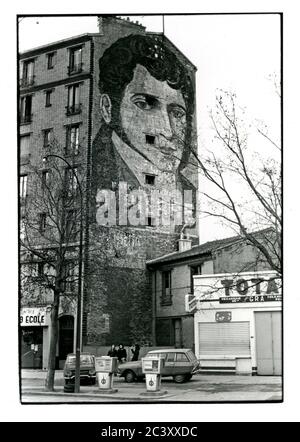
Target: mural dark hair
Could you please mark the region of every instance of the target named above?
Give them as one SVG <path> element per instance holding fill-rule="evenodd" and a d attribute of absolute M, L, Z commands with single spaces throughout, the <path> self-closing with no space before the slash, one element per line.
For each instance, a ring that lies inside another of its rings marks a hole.
<path fill-rule="evenodd" d="M 171 88 L 180 90 L 185 100 L 187 121 L 186 136 L 184 141 L 185 147 L 183 157 L 183 163 L 188 160 L 189 153 L 187 149 L 191 144 L 191 138 L 193 114 L 194 110 L 194 93 L 192 81 L 186 68 L 174 53 L 166 46 L 163 36 L 158 36 L 130 35 L 116 41 L 105 51 L 99 62 L 100 75 L 99 84 L 101 94 L 108 94 L 112 103 L 112 115 L 111 126 L 124 140 L 120 119 L 120 106 L 126 86 L 132 81 L 135 69 L 138 64 L 144 66 L 153 77 L 160 81 L 166 81 Z"/>

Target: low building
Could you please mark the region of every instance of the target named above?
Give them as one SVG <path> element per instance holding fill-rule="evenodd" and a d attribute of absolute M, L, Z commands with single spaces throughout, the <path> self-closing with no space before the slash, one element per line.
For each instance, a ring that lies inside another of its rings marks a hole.
<path fill-rule="evenodd" d="M 259 272 L 244 272 L 232 274 L 198 275 L 194 277 L 194 298 L 187 301 L 187 311 L 194 314 L 195 353 L 200 362 L 202 369 L 211 371 L 232 372 L 239 374 L 282 375 L 282 301 L 281 278 L 275 271 L 261 271 Z"/>
<path fill-rule="evenodd" d="M 196 334 L 196 326 L 202 313 L 202 305 L 207 309 L 210 304 L 205 303 L 197 304 L 197 318 L 192 307 L 195 297 L 195 290 L 199 290 L 199 283 L 206 278 L 215 278 L 219 274 L 226 274 L 239 275 L 246 272 L 254 273 L 269 272 L 271 268 L 260 251 L 244 238 L 238 235 L 236 236 L 217 240 L 198 245 L 193 247 L 190 239 L 182 237 L 179 241 L 178 251 L 147 262 L 148 268 L 151 274 L 153 313 L 152 326 L 155 345 L 160 346 L 191 347 L 199 357 L 199 343 L 198 326 Z M 267 229 L 253 233 L 258 241 L 264 241 L 270 229 Z M 257 364 L 253 348 L 251 362 L 253 370 L 256 371 Z M 217 364 L 207 363 L 207 368 L 216 369 Z M 227 369 L 235 369 L 235 361 L 230 363 Z M 281 305 L 278 300 L 279 304 L 275 311 L 281 311 Z M 211 309 L 209 315 L 213 315 L 213 309 Z M 268 309 L 270 304 L 264 304 Z M 271 306 L 275 305 L 272 300 Z"/>

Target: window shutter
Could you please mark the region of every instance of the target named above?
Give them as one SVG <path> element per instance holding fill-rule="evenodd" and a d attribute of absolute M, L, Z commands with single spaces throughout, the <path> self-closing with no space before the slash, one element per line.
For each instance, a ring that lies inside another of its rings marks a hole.
<path fill-rule="evenodd" d="M 231 355 L 250 355 L 250 329 L 249 322 L 231 322 L 229 323 L 199 323 L 199 351 L 200 357 L 205 355 L 218 355 L 222 356 Z"/>

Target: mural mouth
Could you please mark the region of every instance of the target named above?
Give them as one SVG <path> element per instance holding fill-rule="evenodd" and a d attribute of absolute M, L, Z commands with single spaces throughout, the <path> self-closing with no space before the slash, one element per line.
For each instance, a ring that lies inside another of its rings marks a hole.
<path fill-rule="evenodd" d="M 177 150 L 176 148 L 164 146 L 158 146 L 158 150 L 164 154 L 164 155 L 169 156 L 173 156 L 175 151 Z"/>

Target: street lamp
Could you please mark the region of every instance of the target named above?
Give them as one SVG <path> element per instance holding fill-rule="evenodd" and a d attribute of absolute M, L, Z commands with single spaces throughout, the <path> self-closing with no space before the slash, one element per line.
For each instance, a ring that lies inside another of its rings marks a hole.
<path fill-rule="evenodd" d="M 58 155 L 54 154 L 47 154 L 43 159 L 44 163 L 50 157 L 55 157 L 65 162 L 72 171 L 75 178 L 76 179 L 80 194 L 80 228 L 79 251 L 78 278 L 78 288 L 77 305 L 76 328 L 76 347 L 75 380 L 75 393 L 80 392 L 80 361 L 81 339 L 81 309 L 82 289 L 81 285 L 82 275 L 82 266 L 83 244 L 83 198 L 82 189 L 78 177 L 71 164 L 64 158 Z"/>

